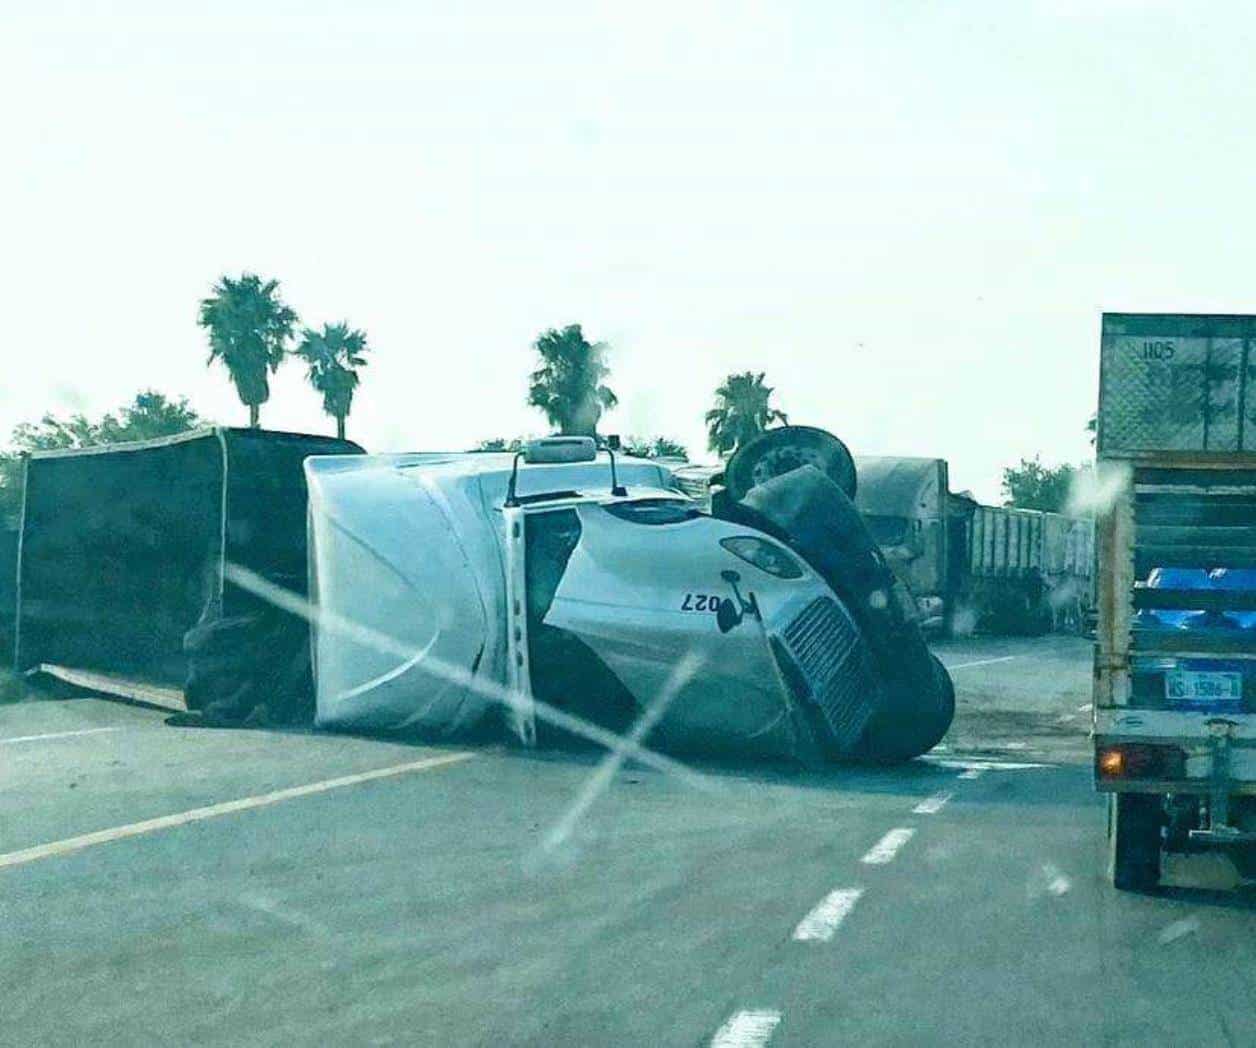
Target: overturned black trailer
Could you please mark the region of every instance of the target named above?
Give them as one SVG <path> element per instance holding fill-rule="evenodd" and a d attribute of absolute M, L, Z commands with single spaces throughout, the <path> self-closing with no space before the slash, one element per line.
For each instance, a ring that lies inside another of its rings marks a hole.
<path fill-rule="evenodd" d="M 18 531 L 15 527 L 10 527 L 0 520 L 0 665 L 6 668 L 12 663 L 15 618 Z"/>
<path fill-rule="evenodd" d="M 308 635 L 304 622 L 269 607 L 225 581 L 226 564 L 237 564 L 299 594 L 306 590 L 306 493 L 303 464 L 307 456 L 362 453 L 353 442 L 306 434 L 218 427 L 137 443 L 33 454 L 26 462 L 17 559 L 13 666 L 20 672 L 42 672 L 80 686 L 180 709 L 226 705 L 238 713 L 262 698 L 294 715 L 308 698 Z"/>

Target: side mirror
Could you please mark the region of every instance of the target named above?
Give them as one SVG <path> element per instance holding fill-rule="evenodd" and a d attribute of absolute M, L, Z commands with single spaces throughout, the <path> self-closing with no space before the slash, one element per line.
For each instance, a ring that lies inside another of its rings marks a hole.
<path fill-rule="evenodd" d="M 743 613 L 738 610 L 733 600 L 726 598 L 720 601 L 716 614 L 716 621 L 721 633 L 727 633 L 739 625 L 743 618 Z"/>
<path fill-rule="evenodd" d="M 594 439 L 586 436 L 553 436 L 530 441 L 524 446 L 523 453 L 524 461 L 530 464 L 543 464 L 587 462 L 596 460 L 597 448 Z"/>

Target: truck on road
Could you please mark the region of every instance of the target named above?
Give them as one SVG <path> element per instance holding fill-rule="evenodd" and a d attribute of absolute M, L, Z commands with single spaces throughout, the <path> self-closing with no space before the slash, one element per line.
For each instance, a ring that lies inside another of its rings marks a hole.
<path fill-rule="evenodd" d="M 1256 617 L 1256 469 L 1256 409 L 1249 391 L 1255 376 L 1256 316 L 1109 313 L 1103 315 L 1097 448 L 1098 489 L 1105 494 L 1097 513 L 1097 623 L 1093 708 L 1094 770 L 1097 789 L 1109 795 L 1110 870 L 1118 889 L 1149 890 L 1159 884 L 1164 853 L 1224 848 L 1242 875 L 1256 867 Z"/>

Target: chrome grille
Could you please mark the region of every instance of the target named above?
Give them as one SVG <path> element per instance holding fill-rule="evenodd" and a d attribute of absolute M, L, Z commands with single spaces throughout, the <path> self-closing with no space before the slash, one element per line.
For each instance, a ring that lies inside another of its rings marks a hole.
<path fill-rule="evenodd" d="M 847 749 L 856 743 L 872 711 L 877 693 L 877 685 L 866 644 L 848 613 L 831 597 L 820 597 L 807 606 L 784 631 L 783 638 L 788 649 L 806 678 L 813 702 L 820 708 L 839 748 Z"/>

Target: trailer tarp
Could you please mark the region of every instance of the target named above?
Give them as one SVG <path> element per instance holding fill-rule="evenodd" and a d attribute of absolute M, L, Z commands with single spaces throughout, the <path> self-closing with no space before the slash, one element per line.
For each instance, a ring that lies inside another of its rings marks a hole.
<path fill-rule="evenodd" d="M 18 532 L 16 528 L 0 526 L 0 667 L 7 669 L 12 662 L 15 617 Z"/>
<path fill-rule="evenodd" d="M 270 674 L 282 651 L 300 656 L 304 630 L 222 580 L 225 562 L 237 563 L 297 593 L 305 590 L 306 496 L 302 466 L 306 456 L 361 452 L 357 445 L 324 437 L 257 430 L 217 428 L 141 443 L 31 456 L 27 468 L 18 575 L 16 663 L 19 670 L 52 664 L 185 689 L 189 706 L 203 705 L 233 692 L 237 705 L 249 698 L 247 680 Z"/>

